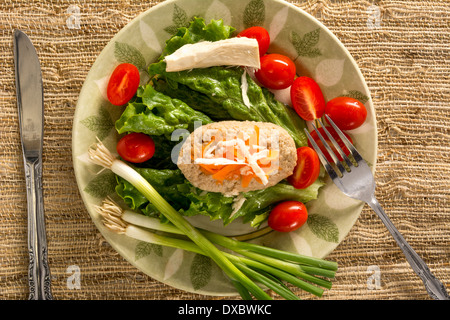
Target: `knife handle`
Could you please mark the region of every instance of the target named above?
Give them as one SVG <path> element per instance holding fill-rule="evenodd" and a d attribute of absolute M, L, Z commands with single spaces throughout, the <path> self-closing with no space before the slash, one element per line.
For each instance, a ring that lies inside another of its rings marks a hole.
<path fill-rule="evenodd" d="M 28 239 L 29 261 L 29 270 L 28 274 L 29 284 L 29 300 L 52 300 L 50 271 L 47 259 L 47 245 L 44 216 L 43 194 L 42 181 L 42 163 L 37 157 L 35 161 L 28 159 L 25 160 L 25 167 L 28 213 Z"/>

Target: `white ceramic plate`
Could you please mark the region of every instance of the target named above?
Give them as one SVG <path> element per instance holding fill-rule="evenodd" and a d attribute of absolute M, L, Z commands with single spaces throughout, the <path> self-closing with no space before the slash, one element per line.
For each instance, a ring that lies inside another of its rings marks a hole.
<path fill-rule="evenodd" d="M 252 25 L 261 25 L 268 29 L 272 41 L 269 51 L 286 54 L 295 61 L 299 75 L 311 76 L 319 83 L 327 100 L 343 95 L 353 96 L 364 102 L 368 112 L 368 117 L 364 125 L 350 133 L 358 149 L 374 170 L 375 166 L 377 145 L 376 121 L 369 91 L 361 73 L 352 57 L 339 40 L 324 26 L 309 14 L 286 2 L 273 0 L 170 0 L 155 6 L 138 16 L 119 32 L 103 50 L 89 72 L 79 97 L 73 124 L 73 159 L 76 178 L 83 201 L 95 224 L 107 241 L 127 260 L 152 278 L 182 290 L 209 295 L 233 295 L 237 293 L 218 267 L 207 258 L 171 248 L 148 245 L 111 232 L 104 227 L 94 208 L 109 194 L 114 193 L 115 180 L 113 174 L 107 171 L 98 172 L 100 168 L 87 162 L 87 149 L 94 143 L 97 135 L 110 150 L 114 150 L 118 137 L 114 128 L 114 123 L 124 109 L 110 105 L 105 96 L 106 83 L 113 69 L 121 62 L 133 63 L 143 70 L 158 58 L 167 40 L 176 27 L 185 26 L 193 16 L 203 17 L 207 22 L 211 19 L 223 19 L 225 24 L 231 25 L 239 31 Z M 327 256 L 345 237 L 359 217 L 363 204 L 344 195 L 329 181 L 320 191 L 318 199 L 308 203 L 309 217 L 307 223 L 296 232 L 286 233 L 271 232 L 254 237 L 252 241 L 290 251 L 322 258 Z M 221 224 L 200 217 L 192 220 L 194 224 L 222 232 Z M 249 228 L 236 223 L 226 229 L 228 234 L 248 234 Z M 278 96 L 283 99 L 283 92 Z"/>

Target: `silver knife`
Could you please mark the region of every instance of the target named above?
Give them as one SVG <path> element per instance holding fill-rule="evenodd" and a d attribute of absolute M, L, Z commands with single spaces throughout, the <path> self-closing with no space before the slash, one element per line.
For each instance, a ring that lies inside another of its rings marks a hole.
<path fill-rule="evenodd" d="M 13 35 L 16 90 L 21 141 L 24 161 L 27 194 L 29 269 L 28 273 L 29 287 L 29 300 L 49 300 L 53 299 L 51 291 L 51 280 L 50 271 L 47 259 L 47 245 L 44 215 L 44 209 L 42 183 L 42 160 L 44 112 L 42 76 L 38 56 L 32 43 L 25 33 L 19 30 L 15 30 Z"/>

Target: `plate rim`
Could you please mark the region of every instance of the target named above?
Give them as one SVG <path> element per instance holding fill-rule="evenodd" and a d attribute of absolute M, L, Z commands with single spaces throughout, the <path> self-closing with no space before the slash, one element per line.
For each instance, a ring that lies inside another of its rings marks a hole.
<path fill-rule="evenodd" d="M 73 169 L 78 189 L 84 205 L 88 213 L 96 228 L 110 245 L 117 252 L 129 263 L 145 274 L 157 281 L 180 290 L 196 294 L 211 296 L 236 296 L 238 292 L 216 292 L 201 289 L 195 290 L 192 288 L 172 285 L 169 281 L 165 280 L 146 271 L 133 260 L 128 257 L 126 252 L 116 242 L 111 239 L 111 232 L 103 227 L 102 222 L 93 217 L 91 206 L 79 182 L 79 170 L 75 164 L 77 160 L 75 153 L 75 138 L 76 134 L 75 130 L 77 123 L 74 120 L 72 126 L 71 140 Z M 369 94 L 367 102 L 369 106 L 368 110 L 373 120 L 373 132 L 374 136 L 373 149 L 373 159 L 371 159 L 372 171 L 375 174 L 377 164 L 378 144 L 378 134 L 376 114 L 370 90 L 362 72 L 351 53 L 334 33 L 330 30 L 319 20 L 308 12 L 292 3 L 281 0 L 271 0 L 268 2 L 274 2 L 288 7 L 307 18 L 320 27 L 320 30 L 326 32 L 343 51 L 347 60 L 351 62 L 358 76 L 361 80 L 361 84 L 365 91 Z M 101 57 L 105 55 L 109 48 L 113 46 L 114 40 L 127 31 L 130 26 L 138 22 L 143 16 L 147 15 L 163 6 L 168 6 L 174 3 L 179 3 L 186 0 L 168 0 L 156 4 L 150 8 L 140 13 L 132 19 L 120 30 L 113 36 L 96 57 L 85 78 L 81 89 L 79 93 L 73 119 L 76 119 L 80 112 L 80 104 L 79 99 L 87 89 L 87 83 L 93 74 L 93 70 L 99 64 L 101 64 Z M 342 233 L 340 241 L 326 251 L 323 256 L 325 257 L 334 252 L 354 227 L 357 220 L 360 218 L 364 203 L 362 203 L 360 208 L 358 208 L 358 212 L 351 221 L 351 225 L 345 233 Z"/>

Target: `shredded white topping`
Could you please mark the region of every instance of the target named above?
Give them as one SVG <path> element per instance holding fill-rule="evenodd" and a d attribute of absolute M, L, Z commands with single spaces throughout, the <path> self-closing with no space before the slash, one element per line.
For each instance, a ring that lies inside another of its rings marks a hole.
<path fill-rule="evenodd" d="M 245 105 L 249 108 L 251 107 L 250 101 L 247 92 L 248 92 L 248 88 L 247 75 L 246 69 L 245 68 L 241 78 L 241 92 L 243 101 Z"/>
<path fill-rule="evenodd" d="M 237 196 L 233 201 L 232 208 L 233 210 L 231 214 L 230 213 L 230 218 L 234 216 L 234 215 L 242 206 L 246 200 L 246 198 L 241 196 Z"/>
<path fill-rule="evenodd" d="M 217 165 L 221 165 L 240 164 L 245 164 L 245 162 L 241 161 L 236 161 L 225 158 L 198 158 L 194 160 L 195 165 L 196 164 L 205 164 L 210 165 L 208 164 Z"/>
<path fill-rule="evenodd" d="M 199 150 L 198 156 L 194 156 L 194 164 L 219 166 L 224 165 L 244 165 L 238 170 L 242 177 L 253 173 L 264 185 L 268 184 L 268 168 L 261 168 L 270 162 L 273 157 L 270 150 L 267 145 L 267 140 L 260 134 L 258 139 L 246 132 L 240 132 L 233 135 L 234 136 L 227 135 L 227 139 L 222 140 L 210 139 L 215 137 L 210 137 L 209 142 L 202 152 Z"/>

